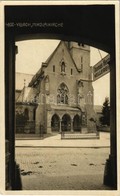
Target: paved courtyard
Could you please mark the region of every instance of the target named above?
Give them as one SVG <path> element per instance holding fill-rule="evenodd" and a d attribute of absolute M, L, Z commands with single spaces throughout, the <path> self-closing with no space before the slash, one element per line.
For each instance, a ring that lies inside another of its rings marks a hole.
<path fill-rule="evenodd" d="M 78 147 L 82 148 L 81 147 L 85 148 L 88 147 L 103 147 L 110 147 L 110 133 L 100 132 L 99 139 L 62 139 L 61 141 L 61 134 L 51 135 L 48 137 L 44 136 L 42 139 L 38 134 L 37 137 L 33 139 L 28 135 L 29 136 L 24 135 L 23 134 L 21 138 L 17 138 L 15 142 L 16 147 L 61 147 L 65 148 L 66 147 L 70 147 L 74 148 Z"/>
<path fill-rule="evenodd" d="M 103 183 L 103 179 L 105 163 L 109 155 L 109 147 L 105 148 L 66 148 L 51 148 L 35 147 L 37 148 L 31 147 L 16 147 L 16 162 L 20 165 L 23 190 L 110 190 L 110 187 L 104 186 Z"/>

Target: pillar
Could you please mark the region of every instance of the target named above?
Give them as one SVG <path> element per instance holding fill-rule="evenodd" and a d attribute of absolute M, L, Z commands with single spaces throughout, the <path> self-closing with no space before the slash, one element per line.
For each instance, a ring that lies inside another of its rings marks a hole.
<path fill-rule="evenodd" d="M 10 168 L 6 171 L 6 188 L 7 190 L 10 189 L 14 190 L 15 188 L 15 42 L 13 36 L 12 37 L 13 32 L 7 32 L 5 38 L 5 129 L 6 133 L 5 134 L 5 138 L 7 142 L 6 150 L 6 154 L 9 153 L 9 160 L 6 160 L 6 168 Z"/>
<path fill-rule="evenodd" d="M 62 121 L 61 117 L 60 119 L 60 128 L 59 132 L 61 133 L 62 131 L 61 127 Z"/>
<path fill-rule="evenodd" d="M 73 118 L 71 118 L 71 132 L 74 132 L 73 127 Z"/>
<path fill-rule="evenodd" d="M 104 184 L 113 187 L 115 189 L 117 189 L 117 146 L 116 141 L 117 143 L 116 130 L 116 77 L 115 60 L 115 56 L 112 54 L 110 57 L 110 109 L 111 107 L 110 114 L 110 153 L 109 157 L 106 162 L 106 164 L 104 176 Z"/>
<path fill-rule="evenodd" d="M 47 111 L 47 115 L 46 113 L 47 117 L 46 122 L 47 131 L 46 129 L 47 133 L 51 133 L 51 120 L 52 116 L 50 111 Z"/>

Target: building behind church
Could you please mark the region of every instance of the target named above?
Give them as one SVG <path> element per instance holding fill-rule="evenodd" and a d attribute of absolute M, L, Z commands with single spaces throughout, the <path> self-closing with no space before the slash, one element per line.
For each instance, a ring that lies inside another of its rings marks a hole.
<path fill-rule="evenodd" d="M 80 44 L 73 42 L 66 42 L 60 41 L 57 47 L 44 63 L 43 62 L 40 68 L 37 73 L 33 76 L 28 85 L 24 87 L 17 98 L 16 103 L 16 121 L 21 114 L 23 121 L 24 126 L 19 130 L 20 122 L 21 121 L 15 122 L 18 127 L 17 132 L 21 133 L 22 132 L 39 134 L 41 126 L 44 133 L 65 132 L 95 132 L 95 123 L 89 120 L 95 118 L 94 105 L 94 92 L 92 84 L 92 69 L 90 66 L 90 47 L 86 45 Z"/>

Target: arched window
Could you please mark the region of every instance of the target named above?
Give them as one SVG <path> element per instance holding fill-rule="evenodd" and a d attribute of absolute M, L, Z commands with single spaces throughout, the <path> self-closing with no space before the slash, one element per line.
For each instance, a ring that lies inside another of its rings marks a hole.
<path fill-rule="evenodd" d="M 64 60 L 61 64 L 61 72 L 65 72 L 65 65 Z"/>
<path fill-rule="evenodd" d="M 53 65 L 53 72 L 55 72 L 55 65 Z"/>
<path fill-rule="evenodd" d="M 68 95 L 69 91 L 67 86 L 63 83 L 61 83 L 57 91 L 58 92 L 57 97 L 57 103 L 60 104 L 68 104 Z"/>

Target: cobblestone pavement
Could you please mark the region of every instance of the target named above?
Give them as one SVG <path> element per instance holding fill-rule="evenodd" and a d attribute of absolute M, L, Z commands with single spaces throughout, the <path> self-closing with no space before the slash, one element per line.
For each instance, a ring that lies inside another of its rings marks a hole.
<path fill-rule="evenodd" d="M 103 185 L 103 179 L 105 163 L 109 155 L 109 148 L 39 148 L 16 147 L 16 162 L 20 165 L 23 190 L 110 190 L 110 188 Z"/>

